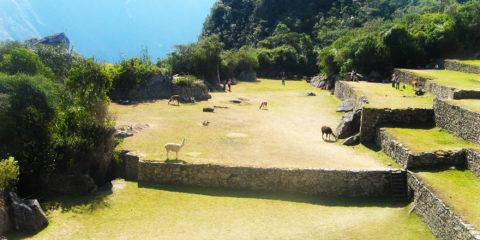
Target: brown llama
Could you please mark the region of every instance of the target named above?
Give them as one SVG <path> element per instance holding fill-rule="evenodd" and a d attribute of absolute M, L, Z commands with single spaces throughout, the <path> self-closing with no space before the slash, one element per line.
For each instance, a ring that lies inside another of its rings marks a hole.
<path fill-rule="evenodd" d="M 326 134 L 327 137 L 330 142 L 330 135 L 333 135 L 334 139 L 335 137 L 335 142 L 337 139 L 333 132 L 331 128 L 327 126 L 322 126 L 321 130 L 322 132 L 322 139 L 325 141 L 324 135 Z"/>
<path fill-rule="evenodd" d="M 169 106 L 171 104 L 169 103 L 176 101 L 177 103 L 177 105 L 179 105 L 179 101 L 180 97 L 179 95 L 172 95 L 169 100 L 168 103 Z"/>
<path fill-rule="evenodd" d="M 260 109 L 264 108 L 262 109 L 266 110 L 267 108 L 267 104 L 269 104 L 265 101 L 263 102 L 262 102 L 259 108 Z"/>

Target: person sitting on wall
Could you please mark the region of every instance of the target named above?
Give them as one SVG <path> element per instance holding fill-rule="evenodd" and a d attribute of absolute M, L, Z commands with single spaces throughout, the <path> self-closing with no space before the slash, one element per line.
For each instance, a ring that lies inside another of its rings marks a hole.
<path fill-rule="evenodd" d="M 415 91 L 415 95 L 418 96 L 420 96 L 424 94 L 424 92 L 422 90 L 422 85 L 420 84 L 418 88 L 419 89 Z"/>

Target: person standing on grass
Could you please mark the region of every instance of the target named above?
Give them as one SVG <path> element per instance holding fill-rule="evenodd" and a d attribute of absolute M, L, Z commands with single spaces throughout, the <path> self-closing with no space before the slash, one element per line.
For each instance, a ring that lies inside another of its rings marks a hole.
<path fill-rule="evenodd" d="M 396 81 L 396 89 L 399 90 L 400 88 L 400 80 L 397 76 Z"/>
<path fill-rule="evenodd" d="M 282 78 L 282 85 L 286 86 L 285 85 L 285 78 L 286 80 L 285 72 L 281 72 Z"/>
<path fill-rule="evenodd" d="M 393 73 L 392 78 L 392 87 L 395 88 L 395 84 L 396 84 L 397 77 L 395 73 Z"/>
<path fill-rule="evenodd" d="M 227 84 L 228 86 L 228 91 L 231 92 L 231 86 L 232 82 L 230 79 Z"/>

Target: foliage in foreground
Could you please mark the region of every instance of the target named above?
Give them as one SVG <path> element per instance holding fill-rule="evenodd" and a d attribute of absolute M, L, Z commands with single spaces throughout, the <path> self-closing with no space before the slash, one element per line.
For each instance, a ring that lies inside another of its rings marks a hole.
<path fill-rule="evenodd" d="M 10 158 L 4 160 L 0 160 L 0 202 L 2 197 L 1 195 L 7 192 L 14 190 L 18 181 L 19 171 L 19 169 L 18 162 L 14 160 L 15 159 L 10 157 Z"/>

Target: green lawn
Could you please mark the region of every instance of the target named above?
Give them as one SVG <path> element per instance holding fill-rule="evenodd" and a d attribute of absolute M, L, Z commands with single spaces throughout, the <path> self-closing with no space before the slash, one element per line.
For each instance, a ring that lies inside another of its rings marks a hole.
<path fill-rule="evenodd" d="M 451 103 L 462 106 L 473 111 L 479 112 L 480 114 L 480 99 L 463 99 L 459 100 L 447 100 Z"/>
<path fill-rule="evenodd" d="M 187 140 L 186 144 L 179 154 L 179 159 L 191 163 L 200 163 L 223 164 L 235 166 L 250 166 L 292 168 L 366 169 L 384 169 L 389 167 L 384 159 L 379 159 L 379 154 L 372 151 L 359 151 L 359 147 L 354 148 L 341 145 L 341 140 L 335 143 L 322 141 L 321 128 L 324 124 L 335 129 L 340 121 L 341 113 L 336 113 L 336 109 L 341 102 L 328 91 L 312 88 L 304 81 L 287 81 L 286 86 L 282 86 L 281 81 L 263 80 L 259 82 L 249 83 L 241 83 L 232 87 L 232 93 L 212 93 L 212 99 L 194 104 L 182 104 L 178 107 L 168 105 L 166 100 L 128 106 L 112 104 L 110 108 L 116 115 L 118 126 L 125 125 L 148 124 L 150 127 L 125 140 L 121 148 L 132 151 L 146 160 L 164 161 L 166 157 L 164 145 L 170 142 L 180 143 L 184 136 Z M 213 106 L 229 107 L 216 109 L 214 113 L 204 113 L 201 108 Z M 261 101 L 268 101 L 268 110 L 258 110 Z M 314 97 L 302 96 L 305 91 L 312 91 L 318 95 Z M 244 99 L 240 105 L 229 102 L 236 99 Z M 210 126 L 203 126 L 202 121 L 210 121 Z M 174 159 L 175 153 L 169 156 Z"/>
<path fill-rule="evenodd" d="M 453 209 L 456 215 L 462 216 L 468 222 L 474 225 L 478 230 L 480 226 L 480 179 L 468 170 L 461 171 L 459 170 L 447 170 L 449 171 L 433 172 L 423 172 L 417 173 L 420 177 L 432 186 L 434 192 Z"/>
<path fill-rule="evenodd" d="M 405 70 L 416 74 L 420 76 L 428 78 L 437 83 L 443 86 L 445 86 L 459 89 L 472 90 L 480 90 L 480 75 L 478 74 L 465 73 L 461 72 L 445 70 Z"/>
<path fill-rule="evenodd" d="M 470 65 L 479 66 L 480 66 L 480 60 L 452 60 L 455 61 L 466 64 Z"/>
<path fill-rule="evenodd" d="M 405 89 L 403 89 L 403 85 L 402 83 L 399 90 L 394 89 L 391 84 L 363 82 L 344 82 L 354 88 L 359 95 L 363 95 L 368 99 L 369 103 L 366 107 L 377 108 L 406 109 L 407 108 L 433 108 L 433 100 L 434 96 L 428 93 L 427 93 L 422 96 L 415 96 L 415 92 L 411 85 L 405 85 Z"/>
<path fill-rule="evenodd" d="M 438 128 L 424 129 L 407 128 L 409 127 L 402 128 L 398 127 L 396 128 L 385 128 L 387 132 L 394 136 L 397 140 L 410 150 L 417 153 L 422 152 L 441 150 L 456 150 L 464 148 L 469 148 L 480 149 L 480 145 L 471 143 L 455 136 L 445 131 Z"/>
<path fill-rule="evenodd" d="M 110 194 L 100 193 L 90 197 L 60 197 L 45 204 L 50 224 L 47 229 L 32 237 L 15 233 L 6 236 L 10 239 L 134 239 L 373 239 L 399 239 L 435 239 L 427 227 L 415 213 L 408 215 L 409 206 L 397 206 L 389 204 L 387 200 L 358 200 L 332 199 L 257 192 L 204 189 L 184 187 L 152 186 L 137 187 L 137 183 L 127 182 L 125 187 Z"/>

